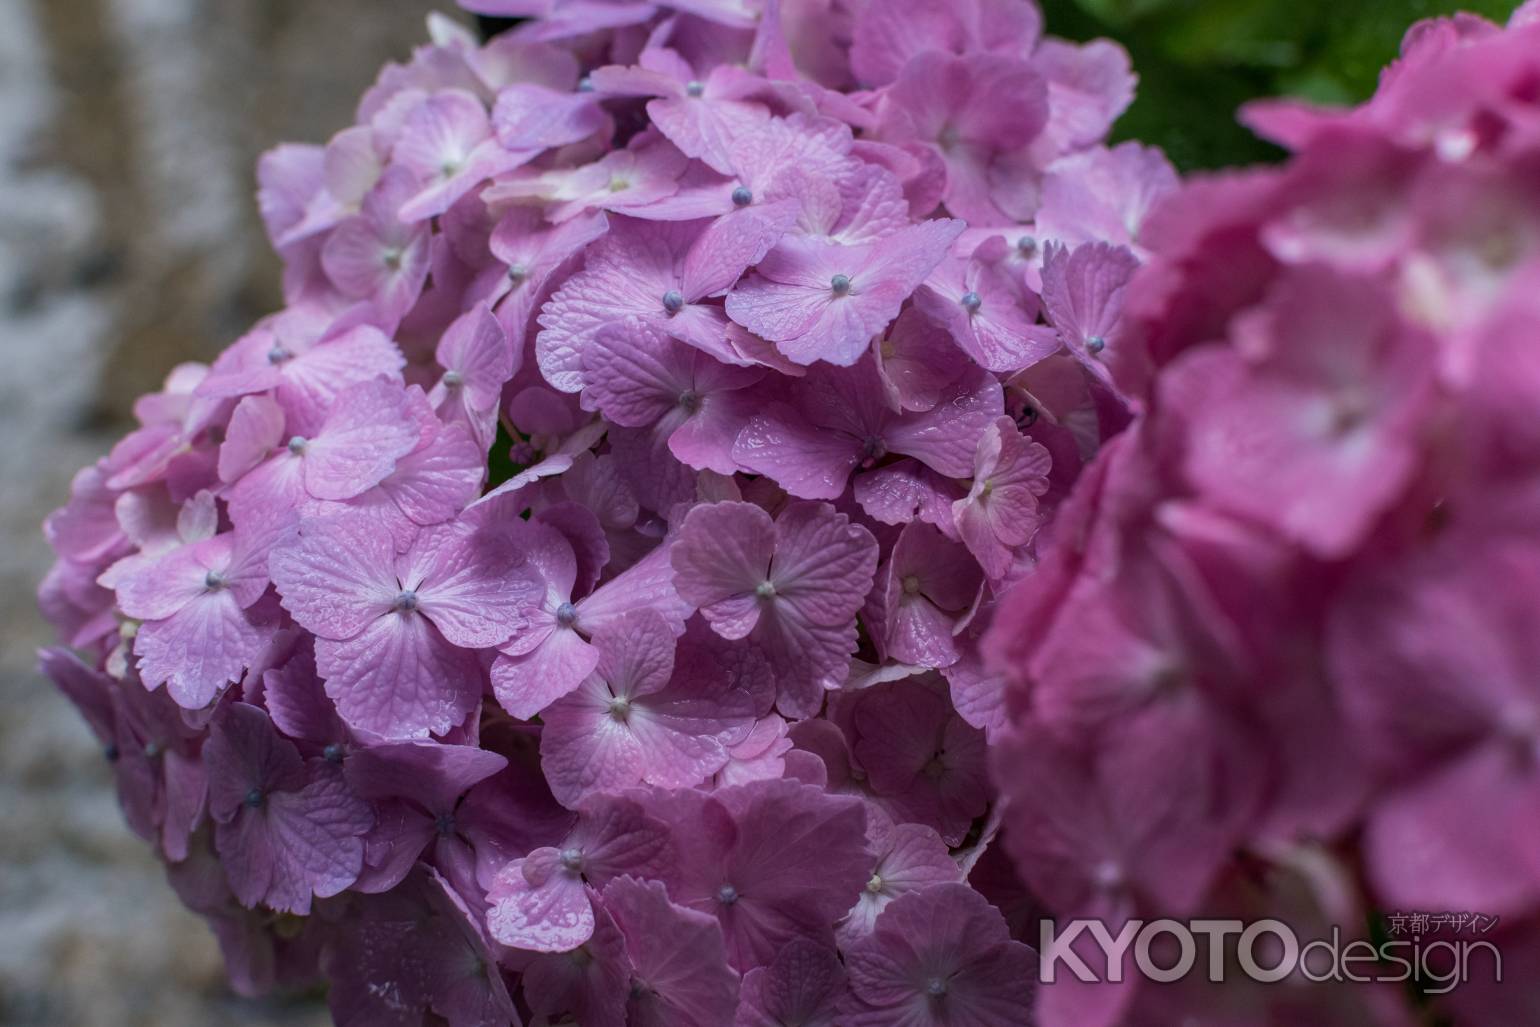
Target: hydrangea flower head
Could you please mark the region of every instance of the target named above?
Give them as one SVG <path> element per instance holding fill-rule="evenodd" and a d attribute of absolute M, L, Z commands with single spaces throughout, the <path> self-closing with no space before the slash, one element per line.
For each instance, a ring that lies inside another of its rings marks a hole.
<path fill-rule="evenodd" d="M 283 305 L 208 365 L 184 364 L 135 406 L 135 430 L 76 481 L 45 531 L 59 558 L 39 595 L 65 646 L 41 657 L 107 752 L 130 825 L 156 846 L 186 902 L 211 921 L 241 991 L 323 982 L 339 1023 L 644 1027 L 1029 1022 L 1029 959 L 989 903 L 1024 883 L 969 883 L 976 865 L 1013 868 L 1036 887 L 1055 880 L 1017 839 L 990 764 L 1020 758 L 1018 674 L 991 661 L 994 626 L 1023 623 L 1006 596 L 1037 578 L 1052 609 L 1086 559 L 1050 555 L 1098 507 L 1075 482 L 1150 400 L 1149 382 L 1186 348 L 1173 328 L 1156 360 L 1143 337 L 1161 293 L 1130 276 L 1167 247 L 1161 204 L 1175 177 L 1156 151 L 1102 143 L 1133 82 L 1120 49 L 1048 39 L 1031 1 L 473 0 L 466 9 L 526 20 L 485 43 L 445 16 L 430 20 L 429 43 L 383 70 L 348 125 L 323 144 L 280 146 L 258 168 L 260 213 L 285 266 Z M 1246 321 L 1256 345 L 1225 357 L 1239 398 L 1269 397 L 1293 484 L 1395 456 L 1416 479 L 1411 397 L 1377 391 L 1344 436 L 1312 420 L 1312 387 L 1427 348 L 1437 331 L 1378 321 L 1370 291 L 1294 325 L 1280 315 Z M 1355 525 L 1250 482 L 1230 491 L 1221 515 L 1279 525 L 1329 560 L 1393 517 L 1396 496 L 1352 480 Z M 1502 277 L 1461 260 L 1461 228 L 1429 197 L 1427 267 L 1406 286 L 1443 316 Z M 1174 503 L 1161 509 L 1163 574 L 1206 580 L 1238 540 Z M 1216 756 L 1212 772 L 1170 778 L 1210 786 L 1229 779 L 1223 705 L 1151 698 L 1151 723 Z M 1121 605 L 1106 663 L 1138 662 L 1142 642 L 1197 654 L 1257 641 L 1240 628 L 1200 647 L 1190 619 L 1135 617 Z M 1164 896 L 1205 885 L 1267 790 L 1251 776 L 1199 869 L 1129 875 Z M 1229 435 L 1215 404 L 1185 411 L 1205 441 L 1160 466 L 1212 492 Z M 1088 709 L 1050 674 L 1040 694 L 1065 723 Z M 1323 339 L 1355 325 L 1357 364 L 1336 366 Z M 1163 806 L 1086 850 L 1154 835 Z M 1042 630 L 1065 664 L 1093 666 L 1071 636 Z M 1518 175 L 1484 184 L 1492 211 L 1510 210 Z M 1316 288 L 1306 269 L 1271 301 L 1281 311 Z M 1282 250 L 1317 235 L 1294 223 L 1263 235 Z M 1526 408 L 1525 394 L 1494 387 L 1491 410 Z M 1274 811 L 1278 825 L 1303 819 L 1299 796 Z M 1100 547 L 1099 582 L 1124 566 Z M 1479 367 L 1468 351 L 1438 373 Z"/>

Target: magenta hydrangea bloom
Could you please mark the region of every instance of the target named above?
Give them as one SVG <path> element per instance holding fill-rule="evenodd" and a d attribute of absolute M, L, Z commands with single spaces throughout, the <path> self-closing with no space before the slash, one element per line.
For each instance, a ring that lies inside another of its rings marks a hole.
<path fill-rule="evenodd" d="M 1013 553 L 1033 537 L 1041 521 L 1039 498 L 1049 490 L 1048 473 L 1052 466 L 1051 456 L 1043 446 L 1024 437 L 1010 418 L 1001 417 L 983 431 L 976 454 L 972 485 L 967 496 L 954 502 L 951 510 L 958 535 L 991 580 L 1003 579 L 1011 569 Z"/>
<path fill-rule="evenodd" d="M 543 767 L 555 797 L 570 805 L 590 790 L 619 790 L 645 782 L 660 787 L 685 787 L 705 781 L 727 764 L 730 750 L 749 736 L 758 710 L 769 704 L 770 675 L 763 657 L 757 663 L 758 675 L 725 665 L 720 649 L 704 639 L 679 650 L 680 665 L 676 667 L 675 636 L 661 614 L 646 609 L 635 611 L 600 630 L 593 639 L 600 657 L 593 673 L 572 694 L 551 705 L 542 714 L 541 750 Z"/>
<path fill-rule="evenodd" d="M 714 792 L 678 791 L 670 794 L 663 811 L 678 838 L 678 865 L 670 893 L 682 905 L 713 915 L 723 926 L 729 961 L 740 970 L 769 963 L 781 947 L 796 937 L 825 935 L 817 925 L 831 924 L 849 910 L 868 875 L 864 805 L 852 797 L 831 795 L 791 780 L 766 780 Z"/>
<path fill-rule="evenodd" d="M 572 950 L 593 936 L 595 921 L 588 888 L 603 888 L 612 878 L 631 873 L 651 877 L 664 873 L 672 860 L 673 839 L 665 824 L 648 814 L 635 798 L 599 796 L 579 806 L 575 827 L 557 845 L 534 849 L 529 855 L 508 864 L 488 891 L 489 924 L 493 937 L 503 944 L 538 952 L 558 952 Z"/>
<path fill-rule="evenodd" d="M 785 1024 L 798 1024 L 804 1027 L 834 1027 L 838 1022 L 838 1000 L 846 987 L 844 970 L 835 950 L 808 939 L 799 939 L 783 947 L 770 965 L 753 969 L 743 977 L 738 1013 L 731 1027 L 780 1027 Z"/>
<path fill-rule="evenodd" d="M 545 596 L 529 613 L 530 625 L 501 648 L 501 654 L 492 665 L 492 683 L 499 702 L 514 716 L 531 717 L 579 686 L 599 664 L 600 650 L 589 641 L 594 633 L 634 610 L 652 607 L 671 625 L 681 625 L 689 611 L 675 590 L 668 547 L 657 548 L 622 574 L 574 602 L 579 569 L 578 555 L 569 536 L 537 518 L 521 536 L 528 559 L 545 583 Z M 595 542 L 608 548 L 601 538 Z"/>
<path fill-rule="evenodd" d="M 739 976 L 725 963 L 721 929 L 711 916 L 672 902 L 662 883 L 625 876 L 614 880 L 603 890 L 605 908 L 624 937 L 631 964 L 626 1024 L 642 1027 L 704 1027 L 730 1022 L 736 1003 Z M 670 938 L 670 945 L 656 944 L 660 938 Z"/>
<path fill-rule="evenodd" d="M 427 400 L 447 423 L 465 423 L 482 450 L 489 448 L 495 437 L 503 387 L 516 373 L 515 350 L 502 325 L 486 307 L 477 307 L 456 320 L 444 334 L 436 350 L 436 359 L 445 370 Z"/>
<path fill-rule="evenodd" d="M 856 940 L 870 934 L 884 909 L 897 898 L 935 884 L 960 882 L 964 874 L 939 834 L 932 828 L 916 823 L 887 824 L 875 820 L 868 830 L 874 839 L 876 854 L 870 876 L 856 903 L 840 926 L 840 940 L 847 948 Z"/>
<path fill-rule="evenodd" d="M 1026 945 L 1011 939 L 1002 916 L 980 895 L 963 884 L 937 884 L 896 899 L 878 918 L 874 931 L 847 952 L 852 995 L 845 1012 L 846 1021 L 854 1027 L 903 1024 L 915 1027 L 994 1027 L 999 1024 L 1031 1022 L 1034 954 Z"/>
<path fill-rule="evenodd" d="M 787 507 L 776 520 L 750 503 L 721 503 L 695 509 L 686 520 L 672 555 L 681 597 L 697 607 L 716 633 L 726 639 L 747 638 L 764 649 L 777 675 L 780 707 L 790 716 L 806 715 L 816 710 L 823 691 L 841 682 L 854 646 L 855 613 L 874 575 L 877 547 L 870 532 L 824 504 L 799 503 Z"/>
<path fill-rule="evenodd" d="M 1155 150 L 1102 144 L 1133 83 L 1118 47 L 1047 39 L 1031 1 L 475 0 L 479 12 L 528 19 L 485 43 L 448 17 L 431 18 L 428 43 L 382 71 L 347 125 L 323 145 L 279 147 L 258 168 L 260 214 L 284 265 L 283 305 L 208 365 L 184 364 L 134 407 L 134 431 L 79 476 L 44 530 L 58 557 L 39 594 L 64 646 L 40 658 L 107 751 L 129 824 L 156 846 L 182 899 L 211 923 L 241 993 L 322 985 L 339 1024 L 715 1027 L 893 1021 L 897 1007 L 1026 1023 L 1025 968 L 978 903 L 997 902 L 1024 938 L 1058 881 L 1014 835 L 1031 804 L 986 771 L 1019 756 L 1020 718 L 1041 711 L 1061 733 L 1104 711 L 1075 695 L 1080 672 L 1137 665 L 1144 646 L 1246 668 L 1246 645 L 1290 651 L 1289 638 L 1217 615 L 1246 607 L 1246 588 L 1226 586 L 1205 618 L 1175 616 L 1182 590 L 1240 559 L 1262 587 L 1288 542 L 1261 539 L 1269 524 L 1321 543 L 1324 522 L 1300 496 L 1253 510 L 1255 486 L 1197 510 L 1193 493 L 1218 493 L 1210 448 L 1175 446 L 1158 465 L 1188 490 L 1148 516 L 1160 544 L 1083 549 L 1099 502 L 1150 500 L 1160 475 L 1106 473 L 1097 455 L 1174 437 L 1138 428 L 1188 346 L 1176 329 L 1145 339 L 1165 301 L 1200 320 L 1227 301 L 1167 267 L 1150 286 L 1134 270 L 1181 247 L 1198 216 L 1165 213 L 1174 174 Z M 1323 809 L 1319 778 L 1296 784 L 1281 768 L 1323 766 L 1291 692 L 1246 717 L 1222 703 L 1232 678 L 1205 672 L 1203 703 L 1157 689 L 1141 724 L 1210 762 L 1149 780 L 1193 786 L 1174 810 L 1151 802 L 1074 853 L 1162 854 L 1157 815 L 1223 799 L 1223 831 L 1197 837 L 1199 870 L 1128 868 L 1136 894 L 1170 898 L 1219 879 L 1254 815 L 1257 854 L 1276 852 L 1292 830 L 1341 831 L 1372 789 L 1368 759 L 1347 766 L 1357 787 Z M 1430 184 L 1423 228 L 1380 233 L 1428 252 L 1397 294 L 1446 320 L 1499 290 L 1502 274 L 1461 261 L 1459 220 Z M 1484 416 L 1444 421 L 1507 440 L 1499 412 L 1533 407 L 1520 375 L 1481 379 L 1487 345 L 1516 359 L 1532 311 L 1517 307 L 1439 362 L 1424 397 L 1480 378 Z M 953 997 L 914 1004 L 876 966 L 935 892 L 960 914 L 934 932 Z M 1275 390 L 1320 349 L 1324 316 L 1307 325 L 1237 322 L 1251 340 L 1312 339 L 1296 353 L 1237 347 L 1231 372 L 1255 391 Z M 1297 219 L 1257 231 L 1266 244 L 1234 265 L 1246 304 L 1274 294 L 1248 278 L 1330 236 L 1337 252 L 1371 253 Z M 1356 539 L 1402 537 L 1395 498 L 1359 480 Z M 1393 397 L 1370 413 L 1380 455 L 1420 449 Z M 1020 593 L 1038 610 L 1083 614 L 1089 642 L 1015 611 Z M 1491 447 L 1482 474 L 1540 453 L 1527 435 Z M 1239 724 L 1277 766 L 1236 777 Z M 1067 758 L 1031 773 L 1072 795 L 1083 764 Z M 1469 187 L 1511 213 L 1522 175 Z M 1264 217 L 1245 189 L 1204 214 Z M 1336 457 L 1317 433 L 1297 465 L 1318 472 Z M 1032 653 L 997 661 L 997 637 L 1015 630 Z M 1276 437 L 1309 441 L 1314 424 L 1301 413 Z M 1402 166 L 1365 150 L 1351 169 Z M 1108 592 L 1073 585 L 1083 563 Z M 1227 316 L 1200 340 L 1221 349 Z M 1357 707 L 1335 733 L 1365 730 Z M 1047 668 L 1030 698 L 1019 676 Z M 1306 698 L 1336 699 L 1324 676 Z"/>
<path fill-rule="evenodd" d="M 216 840 L 224 856 L 226 876 L 237 899 L 249 907 L 261 903 L 280 911 L 308 914 L 313 898 L 336 895 L 355 882 L 362 867 L 363 836 L 373 824 L 373 812 L 348 787 L 339 769 L 322 761 L 306 763 L 292 743 L 280 736 L 263 710 L 243 703 L 233 703 L 214 720 L 205 752 L 209 773 L 209 814 L 216 826 Z"/>
<path fill-rule="evenodd" d="M 993 772 L 1006 798 L 1000 836 L 1030 894 L 1056 915 L 1112 919 L 1225 915 L 1234 910 L 1301 923 L 1299 895 L 1288 882 L 1308 852 L 1313 880 L 1334 880 L 1332 896 L 1310 888 L 1307 914 L 1338 924 L 1364 923 L 1365 911 L 1472 905 L 1504 911 L 1516 946 L 1537 935 L 1533 862 L 1533 777 L 1533 689 L 1510 669 L 1530 663 L 1535 451 L 1515 398 L 1534 395 L 1533 362 L 1507 343 L 1535 330 L 1533 194 L 1513 176 L 1532 164 L 1534 101 L 1505 91 L 1540 68 L 1535 25 L 1519 19 L 1507 29 L 1464 16 L 1416 26 L 1372 101 L 1352 111 L 1315 111 L 1277 104 L 1252 110 L 1251 121 L 1300 152 L 1282 167 L 1194 181 L 1145 211 L 1128 195 L 1129 237 L 1077 238 L 1054 219 L 1104 206 L 1093 194 L 1115 179 L 1161 188 L 1130 154 L 1066 160 L 1039 214 L 1048 242 L 1041 287 L 1048 315 L 1101 394 L 1127 399 L 1127 426 L 1086 467 L 1039 537 L 1036 567 L 1022 567 L 982 638 L 982 665 L 951 683 L 959 698 L 994 677 L 1000 696 L 986 707 Z M 1429 1014 L 1379 989 L 1298 989 L 1287 1013 L 1267 986 L 1248 981 L 1164 989 L 1131 977 L 1118 986 L 1062 980 L 1040 990 L 1035 1014 L 1044 1026 L 1176 1021 L 1224 1006 L 1247 1021 L 1408 1023 Z M 1433 997 L 1434 1014 L 1477 1021 L 1509 1015 L 1513 1001 L 1480 986 L 1459 998 Z M 1499 249 L 1490 263 L 1452 256 L 1480 240 Z M 1054 447 L 1047 498 L 1064 463 Z"/>
<path fill-rule="evenodd" d="M 796 363 L 809 364 L 821 360 L 845 367 L 858 361 L 873 337 L 887 327 L 899 314 L 903 303 L 923 281 L 964 226 L 959 222 L 939 220 L 908 227 L 878 242 L 842 245 L 807 236 L 784 240 L 756 266 L 754 274 L 730 293 L 726 305 L 728 317 L 778 346 L 779 350 Z"/>
<path fill-rule="evenodd" d="M 124 575 L 117 583 L 118 607 L 127 615 L 143 622 L 133 637 L 140 675 L 148 688 L 165 683 L 173 699 L 184 708 L 196 710 L 208 706 L 224 686 L 236 680 L 255 663 L 272 634 L 272 621 L 256 605 L 268 588 L 267 552 L 274 540 L 286 530 L 280 522 L 183 544 L 159 559 Z"/>
<path fill-rule="evenodd" d="M 317 633 L 317 665 L 343 718 L 355 727 L 387 737 L 411 737 L 444 732 L 464 719 L 480 700 L 486 673 L 474 649 L 498 644 L 524 628 L 539 587 L 511 539 L 461 523 L 424 531 L 406 553 L 400 554 L 362 518 L 343 516 L 303 522 L 297 540 L 273 551 L 272 564 L 280 593 L 299 622 Z"/>

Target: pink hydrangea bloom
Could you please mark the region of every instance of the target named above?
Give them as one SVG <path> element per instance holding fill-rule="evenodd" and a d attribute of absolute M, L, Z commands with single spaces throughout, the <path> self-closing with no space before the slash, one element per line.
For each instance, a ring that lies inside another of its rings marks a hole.
<path fill-rule="evenodd" d="M 600 655 L 593 673 L 570 695 L 549 706 L 542 715 L 541 754 L 544 769 L 556 798 L 570 805 L 590 790 L 618 790 L 644 782 L 661 787 L 686 787 L 707 780 L 727 763 L 730 749 L 748 736 L 757 710 L 770 697 L 754 694 L 754 678 L 722 675 L 725 668 L 703 642 L 680 653 L 688 662 L 676 668 L 674 635 L 667 622 L 654 610 L 633 611 L 597 632 L 592 640 Z"/>
<path fill-rule="evenodd" d="M 845 367 L 858 361 L 872 339 L 897 317 L 904 302 L 932 270 L 963 226 L 960 222 L 939 220 L 908 227 L 878 242 L 842 245 L 810 237 L 794 237 L 784 240 L 756 265 L 754 273 L 727 296 L 727 315 L 751 331 L 777 344 L 781 352 L 799 365 L 821 360 Z"/>
<path fill-rule="evenodd" d="M 1279 263 L 1310 292 L 1343 253 L 1420 256 L 1394 293 L 1412 339 L 1463 326 L 1420 393 L 1430 403 L 1460 382 L 1482 390 L 1480 477 L 1535 465 L 1531 436 L 1504 429 L 1532 405 L 1517 365 L 1533 309 L 1508 304 L 1502 324 L 1480 324 L 1481 304 L 1497 301 L 1510 269 L 1472 264 L 1461 249 L 1484 226 L 1523 218 L 1524 177 L 1497 172 L 1462 186 L 1461 168 L 1421 185 L 1419 213 L 1356 247 L 1305 218 L 1278 218 L 1257 187 L 1219 188 L 1223 203 L 1163 199 L 1175 175 L 1155 151 L 1101 142 L 1133 85 L 1116 45 L 1047 39 L 1030 0 L 475 0 L 479 12 L 530 19 L 486 43 L 446 17 L 403 62 L 383 68 L 354 121 L 324 145 L 280 147 L 261 161 L 258 204 L 284 266 L 284 305 L 209 364 L 178 367 L 134 407 L 134 430 L 78 478 L 44 530 L 58 557 L 39 600 L 72 653 L 41 658 L 105 749 L 130 825 L 169 863 L 184 902 L 210 921 L 242 993 L 323 983 L 339 1023 L 591 1026 L 1030 1022 L 1020 945 L 1004 942 L 994 901 L 1029 938 L 1034 914 L 1091 886 L 1019 840 L 1019 817 L 1039 814 L 1090 865 L 1128 861 L 1128 915 L 1197 901 L 1233 850 L 1279 852 L 1296 833 L 1346 831 L 1374 789 L 1369 761 L 1315 759 L 1329 739 L 1371 730 L 1360 707 L 1327 736 L 1298 728 L 1314 701 L 1338 704 L 1333 680 L 1237 711 L 1240 673 L 1292 648 L 1295 635 L 1229 614 L 1266 588 L 1301 603 L 1315 579 L 1271 577 L 1300 537 L 1329 557 L 1417 534 L 1397 498 L 1357 481 L 1360 525 L 1340 538 L 1302 497 L 1269 497 L 1251 482 L 1220 501 L 1212 450 L 1186 442 L 1230 437 L 1203 403 L 1146 429 L 1145 417 L 1182 383 L 1171 364 L 1226 345 L 1232 315 L 1271 297 Z M 1154 751 L 1205 759 L 1145 775 L 1184 791 L 1165 805 L 1075 777 L 1096 761 L 1062 738 L 1138 710 Z M 1232 373 L 1254 393 L 1292 386 L 1304 360 L 1329 378 L 1323 314 L 1302 327 L 1261 316 L 1236 318 Z M 1419 487 L 1423 437 L 1397 437 L 1408 411 L 1388 397 L 1375 458 L 1410 452 L 1405 484 Z M 1158 655 L 1184 666 L 1224 656 L 1191 687 L 1141 693 Z M 1022 755 L 1019 720 L 1041 714 L 1064 747 Z M 915 961 L 946 968 L 946 995 L 911 995 Z M 1165 857 L 1164 823 L 1190 824 L 1191 867 Z M 1378 155 L 1365 143 L 1340 181 L 1416 160 Z M 1103 830 L 1074 832 L 1095 802 L 1133 807 Z M 1210 235 L 1258 241 L 1241 256 L 1198 257 Z M 1235 266 L 1229 290 L 1184 280 L 1198 268 Z M 1304 449 L 1296 486 L 1343 454 Z M 1320 782 L 1340 768 L 1355 787 L 1327 805 Z M 1111 712 L 1078 692 L 1087 677 L 1105 676 Z M 1453 197 L 1478 197 L 1488 214 L 1463 227 Z M 1180 616 L 1183 597 L 1213 588 L 1204 616 Z M 1384 290 L 1341 308 L 1367 325 Z M 1012 763 L 1052 794 L 1022 798 Z M 1091 528 L 1141 517 L 1139 530 L 1101 538 Z M 1451 441 L 1445 466 L 1480 446 Z"/>
<path fill-rule="evenodd" d="M 383 538 L 362 518 L 344 515 L 304 522 L 296 540 L 273 551 L 272 566 L 279 590 L 295 618 L 317 634 L 316 661 L 343 718 L 355 727 L 388 737 L 402 738 L 444 732 L 464 719 L 480 700 L 486 673 L 474 649 L 497 645 L 524 628 L 539 587 L 509 537 L 476 530 L 464 522 L 423 531 L 407 552 L 396 555 L 388 536 Z"/>
<path fill-rule="evenodd" d="M 558 952 L 574 949 L 592 936 L 595 923 L 589 887 L 602 889 L 610 880 L 628 873 L 652 877 L 664 872 L 671 862 L 673 842 L 665 824 L 648 814 L 635 799 L 599 796 L 580 805 L 576 825 L 558 845 L 541 847 L 506 865 L 486 895 L 492 907 L 487 917 L 491 933 L 500 943 L 538 952 Z"/>
<path fill-rule="evenodd" d="M 237 898 L 249 906 L 259 901 L 279 911 L 308 914 L 313 897 L 335 896 L 355 881 L 362 866 L 363 834 L 373 825 L 373 811 L 346 786 L 339 769 L 324 762 L 306 764 L 292 743 L 280 736 L 263 710 L 237 702 L 224 709 L 213 723 L 205 755 L 210 773 L 209 814 L 216 825 L 216 839 L 225 855 L 226 875 Z"/>
<path fill-rule="evenodd" d="M 698 609 L 717 634 L 728 639 L 749 639 L 767 653 L 778 679 L 779 705 L 788 715 L 807 715 L 817 709 L 823 691 L 840 683 L 854 646 L 855 614 L 874 574 L 877 549 L 871 533 L 825 504 L 793 503 L 775 519 L 750 503 L 722 503 L 699 507 L 687 517 L 672 555 L 680 595 Z"/>
<path fill-rule="evenodd" d="M 884 912 L 871 935 L 854 945 L 847 955 L 852 995 L 845 1008 L 846 1021 L 854 1027 L 872 1027 L 900 1023 L 917 1027 L 993 1027 L 998 1024 L 1031 1022 L 1033 975 L 1033 950 L 1011 938 L 1000 914 L 979 894 L 962 884 L 937 884 L 896 899 Z"/>

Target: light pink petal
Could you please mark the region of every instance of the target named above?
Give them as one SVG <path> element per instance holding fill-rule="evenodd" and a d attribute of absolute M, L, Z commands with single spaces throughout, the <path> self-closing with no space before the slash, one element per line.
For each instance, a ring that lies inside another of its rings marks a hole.
<path fill-rule="evenodd" d="M 391 608 L 401 590 L 394 573 L 395 552 L 390 539 L 373 530 L 370 522 L 356 517 L 337 517 L 303 522 L 298 538 L 276 548 L 270 559 L 270 571 L 286 607 L 302 625 L 324 638 L 343 639 L 356 635 Z"/>
<path fill-rule="evenodd" d="M 837 433 L 819 430 L 798 411 L 784 403 L 775 403 L 749 421 L 733 444 L 732 455 L 735 461 L 747 470 L 767 475 L 792 494 L 807 499 L 835 499 L 841 495 L 851 472 L 863 459 L 858 443 Z"/>
<path fill-rule="evenodd" d="M 527 720 L 573 690 L 592 672 L 599 659 L 598 651 L 569 628 L 556 628 L 531 652 L 515 656 L 499 655 L 493 663 L 491 674 L 494 691 L 499 703 L 513 716 Z"/>
<path fill-rule="evenodd" d="M 717 632 L 728 638 L 741 638 L 754 628 L 763 600 L 756 595 L 756 589 L 769 579 L 772 555 L 776 545 L 776 529 L 768 514 L 754 504 L 729 502 L 698 506 L 686 517 L 672 555 L 679 595 L 698 609 Z"/>
<path fill-rule="evenodd" d="M 723 174 L 732 173 L 731 148 L 735 140 L 753 131 L 770 116 L 768 109 L 757 103 L 699 97 L 683 96 L 653 100 L 647 104 L 648 116 L 657 129 L 685 154 L 700 160 Z"/>
<path fill-rule="evenodd" d="M 602 129 L 608 120 L 595 94 L 559 92 L 534 83 L 516 83 L 502 90 L 492 112 L 492 121 L 499 141 L 510 150 L 540 150 L 577 142 Z"/>
<path fill-rule="evenodd" d="M 770 575 L 778 604 L 793 604 L 801 618 L 817 625 L 836 626 L 853 617 L 871 586 L 878 555 L 876 540 L 866 528 L 850 522 L 849 518 L 826 504 L 800 502 L 787 505 L 775 522 L 775 553 Z"/>
<path fill-rule="evenodd" d="M 588 387 L 584 396 L 611 420 L 625 427 L 647 427 L 657 422 L 692 385 L 677 344 L 647 323 L 634 317 L 608 325 L 598 331 L 582 357 Z"/>
<path fill-rule="evenodd" d="M 418 428 L 406 410 L 406 395 L 400 386 L 382 378 L 349 387 L 338 395 L 317 437 L 303 444 L 304 481 L 308 492 L 319 499 L 346 500 L 383 481 L 396 467 L 397 461 L 412 451 L 418 442 Z"/>
<path fill-rule="evenodd" d="M 480 701 L 485 677 L 476 654 L 449 644 L 423 615 L 405 612 L 389 612 L 377 618 L 355 637 L 343 641 L 317 640 L 317 666 L 342 717 L 354 728 L 394 740 L 444 733 L 463 722 Z"/>
<path fill-rule="evenodd" d="M 204 709 L 224 686 L 240 679 L 243 671 L 257 659 L 270 634 L 253 623 L 228 589 L 208 592 L 166 619 L 142 624 L 134 640 L 141 678 L 152 687 L 165 683 L 172 698 L 185 709 Z"/>
<path fill-rule="evenodd" d="M 594 914 L 580 876 L 558 868 L 538 886 L 531 883 L 523 869 L 524 860 L 517 860 L 503 870 L 487 897 L 493 904 L 487 915 L 488 928 L 493 938 L 501 944 L 537 952 L 565 952 L 576 948 L 593 936 Z"/>
<path fill-rule="evenodd" d="M 425 530 L 404 559 L 408 583 L 415 586 L 418 608 L 451 643 L 469 648 L 485 648 L 499 645 L 528 624 L 528 615 L 541 596 L 544 587 L 526 561 L 517 536 L 491 528 L 479 529 L 462 521 Z"/>
<path fill-rule="evenodd" d="M 750 205 L 718 217 L 706 229 L 692 246 L 682 269 L 682 288 L 686 297 L 692 300 L 725 292 L 737 281 L 746 269 L 759 263 L 793 226 L 796 216 L 796 205 L 791 199 Z"/>
<path fill-rule="evenodd" d="M 476 441 L 465 425 L 449 424 L 438 431 L 429 444 L 402 458 L 397 464 L 395 472 L 380 483 L 380 489 L 411 522 L 424 526 L 440 523 L 457 515 L 478 495 L 485 472 L 485 448 Z"/>
<path fill-rule="evenodd" d="M 284 415 L 276 401 L 266 396 L 247 396 L 235 407 L 226 431 L 224 442 L 220 444 L 218 469 L 220 481 L 235 482 L 267 457 L 268 453 L 283 441 Z"/>
<path fill-rule="evenodd" d="M 672 544 L 666 543 L 656 547 L 644 558 L 577 604 L 579 629 L 591 633 L 599 631 L 607 624 L 634 610 L 651 609 L 661 614 L 676 635 L 683 632 L 683 624 L 695 607 L 675 589 L 675 573 L 671 560 Z"/>
<path fill-rule="evenodd" d="M 611 692 L 598 677 L 592 676 L 578 690 L 555 702 L 541 712 L 543 727 L 540 738 L 541 766 L 557 800 L 572 807 L 585 795 L 594 790 L 614 791 L 639 784 L 651 755 L 626 721 L 611 715 Z"/>
<path fill-rule="evenodd" d="M 319 343 L 281 364 L 282 380 L 277 394 L 288 418 L 288 431 L 302 435 L 315 434 L 338 393 L 349 385 L 382 377 L 399 382 L 405 361 L 398 347 L 378 329 L 370 326 L 359 326 L 333 338 Z"/>

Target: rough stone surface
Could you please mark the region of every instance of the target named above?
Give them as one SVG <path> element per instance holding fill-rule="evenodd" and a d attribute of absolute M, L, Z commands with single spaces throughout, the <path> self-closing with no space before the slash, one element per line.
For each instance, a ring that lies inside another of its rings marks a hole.
<path fill-rule="evenodd" d="M 280 139 L 322 140 L 350 120 L 354 103 L 384 60 L 404 57 L 423 39 L 428 0 L 0 0 L 0 440 L 0 813 L 0 1024 L 58 1027 L 322 1024 L 328 1019 L 315 995 L 246 1002 L 229 994 L 211 934 L 176 901 L 156 861 L 122 823 L 100 753 L 73 711 L 35 672 L 35 649 L 51 640 L 33 605 L 34 589 L 50 558 L 38 530 L 44 514 L 64 499 L 73 470 L 97 458 L 126 427 L 130 404 L 182 360 L 209 359 L 277 301 L 278 268 L 260 234 L 252 194 L 257 153 Z"/>

